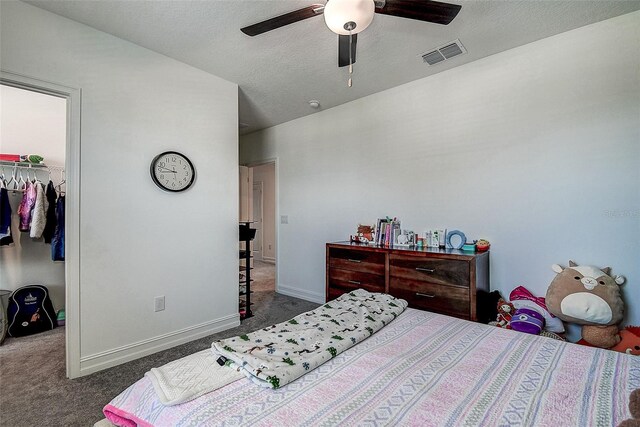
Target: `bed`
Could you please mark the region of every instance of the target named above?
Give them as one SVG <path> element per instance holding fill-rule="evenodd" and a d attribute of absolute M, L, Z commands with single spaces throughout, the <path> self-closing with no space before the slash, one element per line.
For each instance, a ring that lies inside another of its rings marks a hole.
<path fill-rule="evenodd" d="M 377 333 L 284 387 L 275 390 L 261 387 L 244 378 L 189 402 L 174 406 L 165 406 L 160 403 L 149 380 L 145 377 L 132 385 L 105 406 L 105 415 L 117 425 L 162 426 L 206 426 L 231 425 L 280 426 L 385 425 L 449 426 L 613 426 L 630 417 L 627 401 L 632 390 L 640 387 L 640 358 L 607 350 L 585 347 L 544 337 L 530 335 L 409 308 Z"/>

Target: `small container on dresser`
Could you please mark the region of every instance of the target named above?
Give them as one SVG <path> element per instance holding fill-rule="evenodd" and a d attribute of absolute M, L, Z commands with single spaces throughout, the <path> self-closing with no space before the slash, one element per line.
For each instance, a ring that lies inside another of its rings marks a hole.
<path fill-rule="evenodd" d="M 477 290 L 489 291 L 489 252 L 471 253 L 453 249 L 380 247 L 348 242 L 337 242 L 326 244 L 326 299 L 330 300 L 354 289 L 361 288 L 373 292 L 385 292 L 408 301 L 410 307 L 431 311 L 473 321 L 477 320 Z"/>

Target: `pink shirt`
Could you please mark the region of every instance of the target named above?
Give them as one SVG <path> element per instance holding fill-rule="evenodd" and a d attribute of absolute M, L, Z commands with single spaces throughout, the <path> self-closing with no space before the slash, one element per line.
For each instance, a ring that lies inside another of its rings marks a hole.
<path fill-rule="evenodd" d="M 29 231 L 30 227 L 32 211 L 35 204 L 36 198 L 36 189 L 35 185 L 30 182 L 27 182 L 24 192 L 23 197 L 18 209 L 18 214 L 20 217 L 20 222 L 19 227 L 20 231 Z"/>

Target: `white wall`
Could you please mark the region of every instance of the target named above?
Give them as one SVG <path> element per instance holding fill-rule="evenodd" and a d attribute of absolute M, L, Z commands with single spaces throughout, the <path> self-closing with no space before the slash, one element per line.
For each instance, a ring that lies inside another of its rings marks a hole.
<path fill-rule="evenodd" d="M 317 301 L 324 297 L 325 242 L 346 239 L 359 222 L 372 221 L 383 215 L 398 216 L 407 228 L 420 231 L 432 226 L 461 230 L 473 239 L 486 238 L 491 241 L 491 285 L 506 295 L 520 284 L 541 296 L 554 276 L 550 266 L 573 259 L 580 263 L 613 267 L 613 273 L 625 275 L 629 281 L 622 287 L 627 304 L 626 323 L 640 324 L 640 262 L 640 11 L 545 39 L 244 137 L 241 141 L 241 161 L 248 163 L 275 157 L 279 158 L 279 215 L 288 215 L 288 224 L 279 224 L 279 289 Z"/>
<path fill-rule="evenodd" d="M 0 85 L 0 153 L 15 154 L 38 154 L 44 156 L 46 164 L 54 166 L 64 166 L 65 155 L 67 113 L 65 99 L 3 85 Z M 12 226 L 14 246 L 0 248 L 0 288 L 14 290 L 26 284 L 44 284 L 48 288 L 55 310 L 65 308 L 65 271 L 63 262 L 54 262 L 51 258 L 51 246 L 42 239 L 32 240 L 27 233 L 19 232 L 19 218 L 17 214 L 12 217 Z M 15 214 L 22 198 L 22 193 L 9 191 L 9 200 Z M 48 182 L 49 177 L 47 173 L 40 171 L 35 173 L 44 183 Z M 51 177 L 55 184 L 60 183 L 60 175 L 55 171 Z M 12 174 L 12 168 L 5 167 L 1 169 L 7 174 Z"/>
<path fill-rule="evenodd" d="M 275 261 L 276 257 L 275 224 L 275 163 L 266 163 L 261 165 L 252 167 L 253 173 L 253 182 L 263 182 L 263 248 L 262 259 L 268 261 Z"/>
<path fill-rule="evenodd" d="M 11 154 L 38 154 L 44 157 L 44 161 L 48 166 L 65 166 L 66 127 L 67 122 L 66 99 L 4 85 L 0 85 L 0 152 Z M 54 180 L 59 177 L 53 176 Z"/>
<path fill-rule="evenodd" d="M 81 358 L 83 374 L 237 324 L 237 280 L 238 156 L 237 85 L 99 31 L 20 2 L 1 2 L 1 61 L 3 70 L 82 89 L 80 229 L 80 286 Z M 177 150 L 191 158 L 197 170 L 195 185 L 185 193 L 173 194 L 158 189 L 150 178 L 149 165 L 155 155 L 166 150 Z M 154 312 L 154 296 L 166 295 L 166 311 Z"/>

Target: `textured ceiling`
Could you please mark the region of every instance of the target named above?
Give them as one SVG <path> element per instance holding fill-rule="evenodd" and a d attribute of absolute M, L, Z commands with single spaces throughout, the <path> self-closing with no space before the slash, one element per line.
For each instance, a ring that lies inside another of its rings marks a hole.
<path fill-rule="evenodd" d="M 337 36 L 326 27 L 322 16 L 311 18 L 252 38 L 241 33 L 240 28 L 323 0 L 241 0 L 175 1 L 58 0 L 54 1 L 27 1 L 31 4 L 98 29 L 209 72 L 239 85 L 239 121 L 248 125 L 240 133 L 248 133 L 316 112 L 307 104 L 310 99 L 318 99 L 324 109 L 338 105 L 512 48 L 579 27 L 640 9 L 640 0 L 595 1 L 581 0 L 501 0 L 449 1 L 463 6 L 451 25 L 445 26 L 378 14 L 370 26 L 358 36 L 357 62 L 354 67 L 354 85 L 347 89 L 347 68 L 337 69 Z M 421 54 L 458 38 L 466 48 L 468 53 L 431 67 L 422 62 Z"/>

